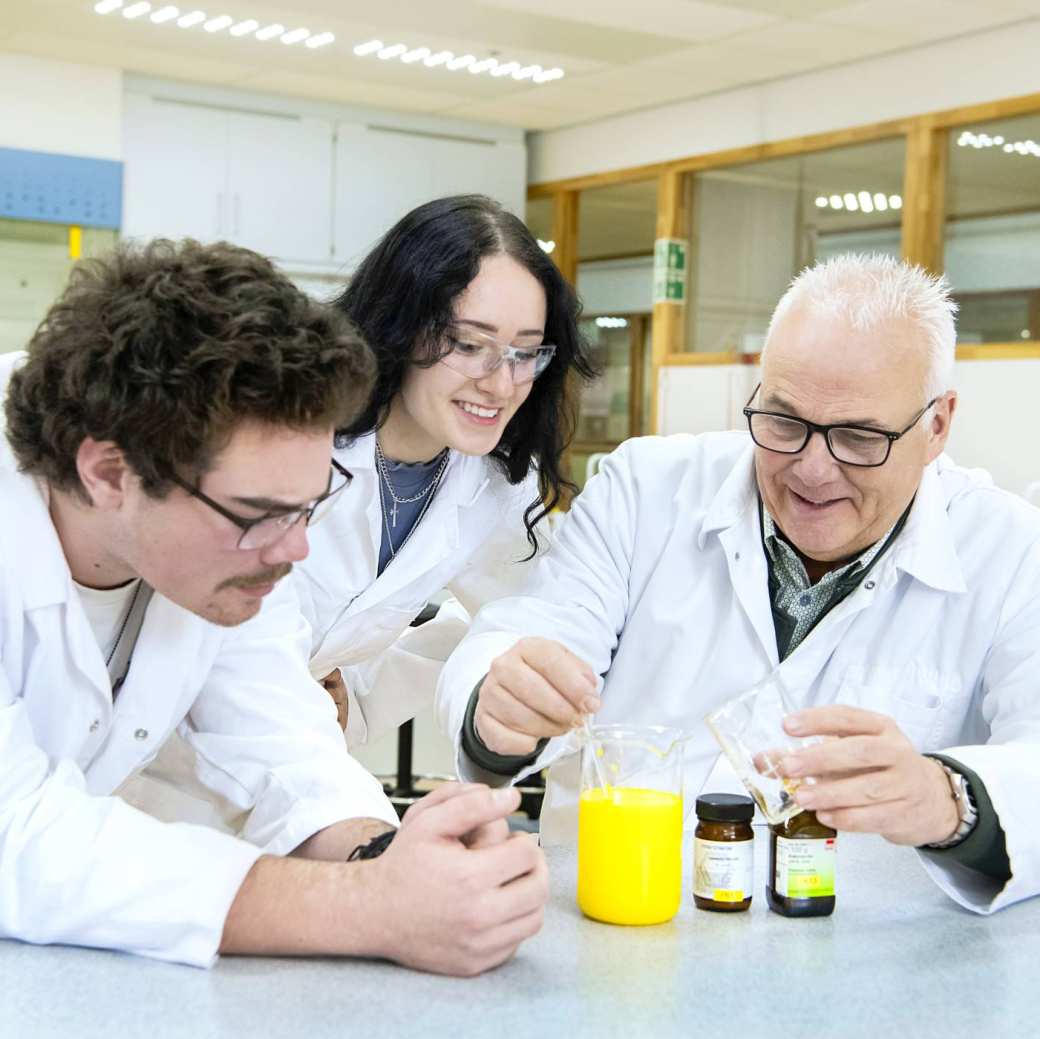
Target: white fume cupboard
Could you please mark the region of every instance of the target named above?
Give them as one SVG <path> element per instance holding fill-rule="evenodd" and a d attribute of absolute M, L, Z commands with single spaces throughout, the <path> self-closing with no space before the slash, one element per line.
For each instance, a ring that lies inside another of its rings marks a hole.
<path fill-rule="evenodd" d="M 202 241 L 228 240 L 271 256 L 292 272 L 341 273 L 352 269 L 383 233 L 412 207 L 439 196 L 471 192 L 488 194 L 522 217 L 525 205 L 526 151 L 523 130 L 415 115 L 384 112 L 127 76 L 124 103 L 124 151 L 125 171 L 123 236 L 137 238 L 192 237 Z"/>

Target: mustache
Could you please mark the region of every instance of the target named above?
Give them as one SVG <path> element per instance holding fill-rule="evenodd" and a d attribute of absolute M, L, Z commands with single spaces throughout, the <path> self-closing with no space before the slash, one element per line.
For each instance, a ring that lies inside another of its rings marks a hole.
<path fill-rule="evenodd" d="M 276 583 L 289 574 L 292 569 L 292 564 L 284 563 L 250 575 L 235 577 L 226 580 L 219 585 L 217 590 L 228 588 L 245 588 Z"/>

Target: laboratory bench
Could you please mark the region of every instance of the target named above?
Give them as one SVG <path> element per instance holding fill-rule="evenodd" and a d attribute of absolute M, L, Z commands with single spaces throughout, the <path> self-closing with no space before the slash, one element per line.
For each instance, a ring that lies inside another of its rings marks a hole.
<path fill-rule="evenodd" d="M 5 1039 L 128 1039 L 185 1036 L 191 1039 L 290 1037 L 494 1036 L 503 1039 L 533 1036 L 654 1037 L 866 1037 L 888 1039 L 898 1036 L 976 1037 L 1037 1035 L 1040 1030 L 1040 898 L 982 917 L 958 907 L 929 880 L 913 851 L 890 846 L 878 837 L 839 836 L 836 912 L 830 917 L 791 920 L 768 911 L 763 894 L 769 835 L 756 827 L 756 892 L 748 913 L 714 914 L 692 906 L 688 836 L 683 908 L 669 924 L 643 928 L 614 927 L 585 919 L 575 905 L 576 855 L 569 849 L 548 850 L 553 892 L 542 929 L 507 965 L 473 980 L 425 975 L 381 962 L 309 959 L 224 958 L 208 971 L 110 952 L 0 941 L 0 1035 Z"/>

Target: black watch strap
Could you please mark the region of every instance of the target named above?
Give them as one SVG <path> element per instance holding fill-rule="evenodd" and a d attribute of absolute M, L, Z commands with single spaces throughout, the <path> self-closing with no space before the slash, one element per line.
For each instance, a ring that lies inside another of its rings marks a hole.
<path fill-rule="evenodd" d="M 397 829 L 392 829 L 377 836 L 366 843 L 356 846 L 347 858 L 348 862 L 368 860 L 378 857 L 385 851 L 397 833 Z"/>

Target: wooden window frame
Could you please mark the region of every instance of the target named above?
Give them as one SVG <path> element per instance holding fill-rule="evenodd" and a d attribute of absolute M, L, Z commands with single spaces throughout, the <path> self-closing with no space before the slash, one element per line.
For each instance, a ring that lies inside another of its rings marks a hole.
<path fill-rule="evenodd" d="M 693 176 L 697 172 L 901 137 L 906 140 L 902 218 L 902 257 L 939 273 L 943 268 L 948 133 L 957 126 L 1040 113 L 1040 92 L 1026 95 L 817 134 L 679 158 L 668 161 L 529 185 L 528 200 L 551 199 L 553 203 L 554 260 L 571 283 L 576 284 L 581 191 L 636 181 L 658 179 L 656 237 L 689 237 Z M 654 304 L 651 361 L 651 411 L 647 432 L 657 432 L 658 383 L 660 368 L 670 366 L 757 363 L 758 354 L 683 352 L 687 302 Z M 1040 358 L 1040 338 L 1011 343 L 966 344 L 957 347 L 957 360 Z"/>

